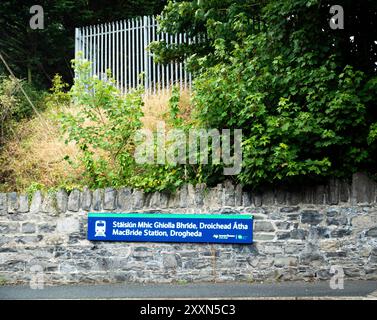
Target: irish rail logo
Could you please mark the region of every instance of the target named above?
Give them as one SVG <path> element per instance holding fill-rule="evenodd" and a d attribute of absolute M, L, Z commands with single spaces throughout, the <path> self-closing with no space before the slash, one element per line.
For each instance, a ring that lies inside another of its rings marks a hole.
<path fill-rule="evenodd" d="M 106 221 L 102 220 L 97 220 L 95 224 L 95 237 L 106 237 Z"/>

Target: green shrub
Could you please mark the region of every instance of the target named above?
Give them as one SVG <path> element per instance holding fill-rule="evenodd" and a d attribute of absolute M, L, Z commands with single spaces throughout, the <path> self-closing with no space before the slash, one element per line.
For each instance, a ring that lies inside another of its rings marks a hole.
<path fill-rule="evenodd" d="M 319 53 L 312 52 L 303 54 L 301 57 L 267 54 L 270 40 L 264 33 L 257 36 L 251 35 L 240 41 L 239 46 L 230 53 L 228 60 L 208 68 L 195 80 L 195 105 L 200 119 L 205 126 L 217 128 L 242 128 L 244 137 L 243 146 L 243 169 L 238 178 L 242 184 L 256 186 L 267 183 L 290 182 L 306 179 L 318 179 L 330 176 L 345 177 L 360 169 L 372 169 L 375 164 L 376 145 L 367 145 L 368 132 L 370 142 L 375 140 L 375 127 L 370 128 L 371 119 L 368 115 L 368 109 L 365 74 L 348 65 L 342 69 L 337 66 L 335 56 L 330 56 L 322 63 L 319 58 Z M 225 53 L 220 42 L 217 49 L 220 55 Z"/>
<path fill-rule="evenodd" d="M 111 76 L 106 82 L 90 75 L 90 62 L 79 59 L 74 62 L 74 67 L 77 77 L 70 91 L 70 95 L 76 108 L 74 112 L 63 112 L 59 115 L 63 132 L 67 137 L 66 143 L 73 141 L 78 145 L 82 153 L 80 161 L 85 167 L 85 175 L 86 181 L 91 187 L 118 186 L 125 184 L 132 175 L 134 162 L 133 157 L 133 137 L 137 129 L 141 127 L 140 119 L 142 115 L 141 109 L 143 102 L 140 89 L 123 96 L 117 89 Z M 66 157 L 70 161 L 74 161 Z"/>
<path fill-rule="evenodd" d="M 191 69 L 196 71 L 193 96 L 194 112 L 201 127 L 220 129 L 243 129 L 243 168 L 235 180 L 255 188 L 264 184 L 291 183 L 295 184 L 310 180 L 323 180 L 329 177 L 350 177 L 354 171 L 367 171 L 372 174 L 377 174 L 377 115 L 376 111 L 377 85 L 374 51 L 361 49 L 373 41 L 368 32 L 351 40 L 349 34 L 358 34 L 360 26 L 357 22 L 362 15 L 364 23 L 377 11 L 373 1 L 367 1 L 360 6 L 349 0 L 344 3 L 350 33 L 334 31 L 329 28 L 329 3 L 317 0 L 311 1 L 270 0 L 257 3 L 253 0 L 233 1 L 170 1 L 165 8 L 160 25 L 163 31 L 173 33 L 180 32 L 199 37 L 201 45 L 181 46 L 177 47 L 162 43 L 152 45 L 152 49 L 161 62 L 189 58 Z M 217 183 L 223 178 L 215 166 L 204 166 L 202 171 L 205 182 Z"/>

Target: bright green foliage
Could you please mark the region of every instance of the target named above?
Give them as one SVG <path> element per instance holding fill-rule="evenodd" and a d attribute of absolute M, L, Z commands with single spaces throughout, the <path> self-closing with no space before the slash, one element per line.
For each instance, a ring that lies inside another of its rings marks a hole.
<path fill-rule="evenodd" d="M 45 101 L 46 105 L 48 108 L 57 109 L 67 108 L 70 104 L 71 99 L 68 93 L 68 91 L 69 85 L 63 81 L 62 76 L 58 74 L 56 74 L 53 79 L 52 82 L 52 86 L 50 89 L 50 94 L 46 96 Z"/>
<path fill-rule="evenodd" d="M 77 79 L 71 89 L 70 93 L 77 108 L 77 112 L 71 113 L 62 113 L 61 117 L 62 129 L 67 135 L 67 141 L 75 141 L 83 153 L 81 160 L 86 169 L 85 172 L 90 186 L 101 187 L 110 185 L 115 186 L 123 185 L 132 174 L 133 164 L 133 137 L 137 129 L 141 127 L 140 119 L 142 115 L 141 109 L 143 102 L 139 91 L 132 92 L 123 97 L 117 89 L 109 74 L 108 82 L 89 76 L 90 63 L 82 60 L 75 60 L 75 68 Z"/>
<path fill-rule="evenodd" d="M 243 184 L 255 187 L 263 184 L 323 178 L 330 176 L 348 177 L 357 170 L 365 170 L 376 174 L 377 163 L 376 124 L 377 119 L 376 104 L 377 93 L 374 51 L 358 50 L 363 45 L 373 45 L 373 38 L 363 27 L 375 27 L 375 22 L 369 21 L 372 15 L 363 5 L 354 5 L 349 1 L 341 1 L 348 15 L 350 29 L 345 32 L 331 30 L 328 24 L 330 4 L 322 1 L 286 0 L 269 0 L 253 6 L 254 1 L 229 1 L 170 2 L 164 13 L 164 30 L 169 32 L 191 30 L 191 34 L 205 33 L 205 52 L 199 47 L 196 53 L 193 48 L 177 50 L 156 46 L 155 50 L 162 60 L 174 58 L 191 56 L 191 61 L 197 71 L 194 87 L 194 104 L 198 118 L 206 128 L 242 128 L 244 137 L 243 148 L 243 169 L 237 178 Z M 354 22 L 354 13 L 365 18 L 361 25 Z M 253 28 L 256 24 L 258 14 L 263 22 L 263 28 Z M 218 176 L 213 167 L 208 179 Z M 371 12 L 377 12 L 376 6 L 369 2 Z M 354 36 L 355 47 L 349 36 Z"/>

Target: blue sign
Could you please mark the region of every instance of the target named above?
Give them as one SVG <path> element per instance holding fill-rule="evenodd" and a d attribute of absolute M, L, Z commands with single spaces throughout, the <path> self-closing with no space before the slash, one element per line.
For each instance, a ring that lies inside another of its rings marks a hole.
<path fill-rule="evenodd" d="M 183 242 L 206 243 L 220 243 L 251 244 L 253 232 L 253 215 L 247 215 L 190 214 L 149 214 L 127 213 L 88 213 L 88 240 L 103 241 L 155 242 Z"/>

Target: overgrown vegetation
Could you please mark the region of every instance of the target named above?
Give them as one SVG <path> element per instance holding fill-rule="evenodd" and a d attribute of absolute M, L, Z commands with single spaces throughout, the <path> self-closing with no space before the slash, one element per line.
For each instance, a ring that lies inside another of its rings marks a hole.
<path fill-rule="evenodd" d="M 0 100 L 3 123 L 2 129 L 8 137 L 18 137 L 18 143 L 9 138 L 1 156 L 2 165 L 0 170 L 2 189 L 31 190 L 62 186 L 68 189 L 87 185 L 93 188 L 111 186 L 130 186 L 151 191 L 174 190 L 185 182 L 215 184 L 226 179 L 219 165 L 180 165 L 136 164 L 133 154 L 135 149 L 135 133 L 142 128 L 154 130 L 159 120 L 165 121 L 168 129 L 181 129 L 186 132 L 191 128 L 243 129 L 243 162 L 241 174 L 230 178 L 254 189 L 270 184 L 294 184 L 337 177 L 347 178 L 357 171 L 365 171 L 377 176 L 377 74 L 376 47 L 377 5 L 375 1 L 358 2 L 347 0 L 337 2 L 345 8 L 346 30 L 331 30 L 328 23 L 330 2 L 317 0 L 249 0 L 169 1 L 160 18 L 161 30 L 172 34 L 183 32 L 199 40 L 190 44 L 168 45 L 163 42 L 153 44 L 151 49 L 161 63 L 187 58 L 195 79 L 191 96 L 174 88 L 169 96 L 150 97 L 147 107 L 142 96 L 143 87 L 124 96 L 117 90 L 109 72 L 107 82 L 89 76 L 89 62 L 77 59 L 74 66 L 77 78 L 71 89 L 58 75 L 53 80 L 53 87 L 40 107 L 51 131 L 37 125 L 38 119 L 30 119 L 30 107 L 22 101 L 14 79 L 2 78 L 0 84 Z M 36 153 L 32 150 L 39 142 L 41 149 Z"/>
<path fill-rule="evenodd" d="M 325 179 L 330 176 L 348 177 L 354 172 L 361 170 L 376 174 L 377 163 L 376 124 L 377 118 L 376 105 L 377 91 L 375 34 L 369 32 L 376 29 L 377 3 L 370 1 L 356 4 L 351 1 L 339 1 L 345 7 L 347 28 L 343 31 L 331 30 L 328 24 L 330 3 L 326 1 L 285 0 L 251 1 L 169 1 L 163 13 L 161 21 L 162 29 L 167 32 L 185 32 L 202 40 L 200 46 L 190 45 L 174 46 L 163 43 L 154 44 L 152 48 L 162 62 L 190 57 L 191 69 L 197 74 L 194 86 L 194 101 L 195 113 L 200 124 L 208 128 L 242 128 L 244 136 L 243 149 L 244 156 L 243 169 L 236 179 L 246 185 L 255 187 L 273 183 L 296 183 L 300 181 Z M 209 171 L 207 179 L 221 180 L 214 168 L 206 167 Z"/>
<path fill-rule="evenodd" d="M 40 112 L 44 107 L 42 102 L 43 98 L 43 93 L 34 89 L 34 88 L 23 81 L 12 77 L 0 76 L 0 151 L 2 146 L 7 138 L 14 133 L 15 128 L 18 122 L 31 117 L 35 112 L 21 91 L 21 86 L 29 97 L 34 105 Z"/>

